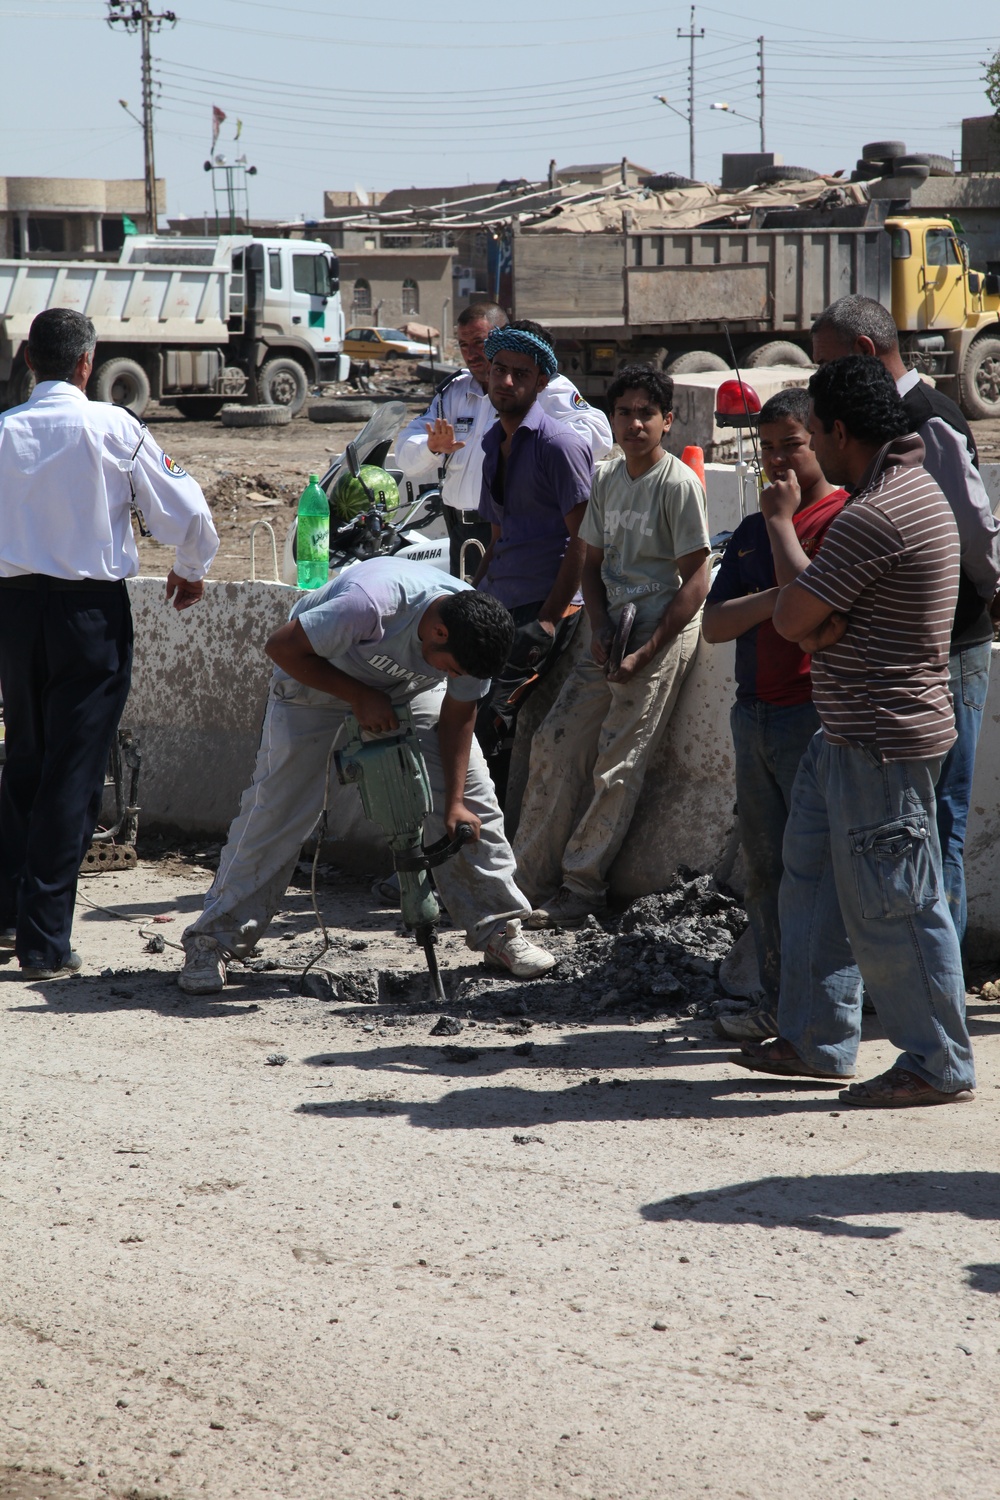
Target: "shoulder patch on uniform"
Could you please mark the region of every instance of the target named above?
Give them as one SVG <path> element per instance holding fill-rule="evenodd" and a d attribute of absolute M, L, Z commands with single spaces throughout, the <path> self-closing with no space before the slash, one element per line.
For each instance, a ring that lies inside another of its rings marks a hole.
<path fill-rule="evenodd" d="M 167 474 L 174 478 L 187 477 L 187 472 L 180 464 L 172 460 L 167 454 L 161 453 L 161 463 L 164 470 Z"/>
<path fill-rule="evenodd" d="M 589 403 L 587 403 L 578 391 L 574 391 L 572 398 L 572 404 L 575 409 L 589 409 Z"/>

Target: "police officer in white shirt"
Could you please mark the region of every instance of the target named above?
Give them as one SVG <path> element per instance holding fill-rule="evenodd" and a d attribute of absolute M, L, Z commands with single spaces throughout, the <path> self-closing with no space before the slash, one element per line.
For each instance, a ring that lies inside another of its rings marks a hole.
<path fill-rule="evenodd" d="M 78 871 L 96 825 L 109 750 L 128 694 L 132 659 L 132 624 L 125 579 L 139 572 L 131 516 L 148 523 L 149 533 L 176 548 L 176 561 L 168 576 L 166 596 L 178 610 L 197 602 L 219 541 L 200 487 L 158 447 L 139 420 L 125 409 L 88 401 L 85 390 L 93 365 L 96 336 L 92 321 L 71 309 L 49 309 L 32 320 L 26 356 L 38 382 L 28 402 L 0 415 L 0 690 L 3 702 L 6 761 L 0 786 L 0 948 L 14 949 L 25 979 L 55 978 L 77 972 L 82 964 L 70 943 Z"/>
<path fill-rule="evenodd" d="M 446 382 L 437 392 L 429 408 L 400 432 L 395 444 L 396 462 L 413 486 L 435 484 L 443 470 L 443 497 L 450 540 L 451 573 L 459 577 L 461 544 L 473 537 L 487 547 L 492 537 L 491 527 L 479 517 L 483 461 L 482 438 L 497 417 L 486 393 L 490 365 L 484 354 L 484 343 L 492 328 L 505 326 L 508 318 L 496 303 L 474 303 L 462 311 L 457 320 L 457 343 L 467 369 Z M 547 416 L 566 422 L 590 443 L 595 463 L 608 455 L 614 440 L 605 414 L 588 404 L 567 377 L 556 374 L 541 393 L 537 402 Z"/>

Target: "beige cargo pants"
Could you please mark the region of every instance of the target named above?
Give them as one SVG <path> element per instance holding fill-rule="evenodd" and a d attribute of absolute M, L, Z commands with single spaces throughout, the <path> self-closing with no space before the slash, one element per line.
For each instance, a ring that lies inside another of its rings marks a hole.
<path fill-rule="evenodd" d="M 535 906 L 565 886 L 584 897 L 602 897 L 606 894 L 607 874 L 627 834 L 649 762 L 668 723 L 684 679 L 693 662 L 699 641 L 701 611 L 651 666 L 625 684 L 610 683 L 587 651 L 569 674 L 556 701 L 535 734 L 518 828 L 513 844 L 520 886 Z"/>

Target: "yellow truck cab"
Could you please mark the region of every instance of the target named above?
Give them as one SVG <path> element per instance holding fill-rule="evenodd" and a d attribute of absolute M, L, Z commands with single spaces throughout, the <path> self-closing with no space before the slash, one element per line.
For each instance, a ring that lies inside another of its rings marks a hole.
<path fill-rule="evenodd" d="M 1000 290 L 996 278 L 969 268 L 967 250 L 951 220 L 894 216 L 885 222 L 891 241 L 891 311 L 900 334 L 901 351 L 907 363 L 929 373 L 958 401 L 968 418 L 1000 417 Z"/>

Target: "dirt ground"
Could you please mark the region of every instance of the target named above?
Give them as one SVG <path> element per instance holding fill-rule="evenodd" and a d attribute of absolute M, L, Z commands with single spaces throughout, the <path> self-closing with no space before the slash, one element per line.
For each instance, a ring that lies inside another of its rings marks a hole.
<path fill-rule="evenodd" d="M 176 948 L 147 952 L 150 937 L 173 945 L 202 898 L 217 851 L 154 846 L 135 871 L 82 880 L 75 935 L 86 970 L 75 980 L 0 986 L 5 1043 L 0 1232 L 0 1500 L 209 1497 L 213 1500 L 559 1500 L 692 1500 L 699 1496 L 771 1500 L 995 1496 L 1000 1445 L 1000 1186 L 996 1150 L 1000 1010 L 978 995 L 969 1000 L 980 1070 L 979 1098 L 969 1106 L 887 1115 L 841 1106 L 834 1087 L 753 1077 L 733 1065 L 696 1005 L 582 1007 L 579 956 L 602 934 L 554 936 L 568 983 L 487 980 L 456 934 L 442 933 L 441 955 L 458 1036 L 438 1035 L 420 960 L 364 883 L 324 869 L 318 895 L 336 944 L 324 961 L 344 999 L 302 997 L 298 974 L 319 947 L 305 875 L 262 944 L 257 972 L 240 969 L 223 995 L 191 1001 L 175 987 Z M 888 1064 L 893 1052 L 869 1021 L 860 1066 L 865 1077 Z"/>
<path fill-rule="evenodd" d="M 146 843 L 138 870 L 82 880 L 74 939 L 86 962 L 81 978 L 25 985 L 0 953 L 4 1131 L 0 1139 L 0 1500 L 561 1500 L 898 1500 L 956 1500 L 1000 1494 L 1000 1185 L 996 1147 L 1000 1009 L 993 993 L 969 997 L 981 1084 L 974 1105 L 887 1115 L 840 1105 L 835 1087 L 754 1077 L 732 1064 L 704 1014 L 713 965 L 694 962 L 681 993 L 652 997 L 648 960 L 601 948 L 601 932 L 547 938 L 562 961 L 552 980 L 529 985 L 487 976 L 451 930 L 439 946 L 456 1034 L 439 1035 L 421 961 L 367 884 L 323 868 L 318 897 L 332 937 L 325 998 L 300 993 L 300 972 L 321 947 L 303 873 L 249 968 L 235 968 L 224 994 L 191 1001 L 175 987 L 179 937 L 206 890 L 219 848 Z M 249 577 L 248 525 L 261 514 L 287 522 L 286 503 L 352 432 L 298 420 L 282 430 L 232 431 L 159 412 L 153 433 L 212 493 L 224 546 L 213 577 Z M 859 1076 L 882 1070 L 894 1053 L 868 1017 Z M 167 559 L 144 543 L 143 571 L 164 573 Z M 984 442 L 984 457 L 1000 457 L 1000 423 Z"/>

